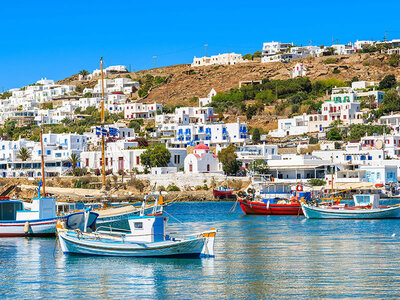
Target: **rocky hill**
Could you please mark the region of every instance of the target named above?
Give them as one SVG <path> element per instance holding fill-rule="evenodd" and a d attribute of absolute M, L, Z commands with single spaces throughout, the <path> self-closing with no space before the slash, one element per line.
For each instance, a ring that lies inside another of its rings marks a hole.
<path fill-rule="evenodd" d="M 365 53 L 342 56 L 333 56 L 296 60 L 289 63 L 276 62 L 272 63 L 250 62 L 229 66 L 224 65 L 216 66 L 192 67 L 188 64 L 176 65 L 140 71 L 133 73 L 115 74 L 106 78 L 124 77 L 128 76 L 135 80 L 149 74 L 155 76 L 163 76 L 167 78 L 165 82 L 152 88 L 149 94 L 142 99 L 136 99 L 145 103 L 156 102 L 171 106 L 180 104 L 192 106 L 198 104 L 189 100 L 195 97 L 205 97 L 212 88 L 219 92 L 225 92 L 239 85 L 240 81 L 260 80 L 265 78 L 274 79 L 288 79 L 294 66 L 299 62 L 303 63 L 307 68 L 307 76 L 312 81 L 320 79 L 335 78 L 349 81 L 356 76 L 361 80 L 380 81 L 386 74 L 394 74 L 400 80 L 400 69 L 390 66 L 388 62 L 389 56 L 384 54 L 376 53 L 369 54 Z M 269 117 L 260 116 L 252 121 L 266 129 L 275 128 L 276 116 L 271 115 L 266 108 L 266 113 Z M 91 81 L 82 82 L 77 80 L 78 75 L 59 81 L 59 83 L 81 85 L 85 87 L 93 87 L 99 78 L 95 78 Z M 229 120 L 237 116 L 227 116 Z"/>

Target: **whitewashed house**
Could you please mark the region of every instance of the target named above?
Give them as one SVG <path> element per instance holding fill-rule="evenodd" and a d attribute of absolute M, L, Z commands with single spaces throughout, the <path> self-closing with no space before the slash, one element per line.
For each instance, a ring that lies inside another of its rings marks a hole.
<path fill-rule="evenodd" d="M 214 97 L 217 93 L 214 88 L 212 88 L 208 95 L 206 96 L 208 97 L 203 98 L 199 98 L 199 106 L 201 107 L 206 106 L 212 102 L 212 97 Z"/>
<path fill-rule="evenodd" d="M 297 63 L 294 67 L 292 71 L 292 78 L 301 77 L 307 76 L 306 75 L 307 69 L 304 65 L 303 63 Z"/>
<path fill-rule="evenodd" d="M 193 62 L 191 65 L 192 67 L 196 67 L 214 65 L 234 65 L 238 63 L 242 63 L 246 61 L 243 59 L 241 54 L 237 54 L 232 52 L 233 53 L 228 53 L 220 54 L 209 57 L 194 57 Z"/>
<path fill-rule="evenodd" d="M 162 112 L 162 104 L 153 103 L 149 104 L 139 103 L 126 103 L 124 107 L 124 111 L 125 119 L 137 119 L 142 118 L 144 119 L 153 118 L 157 115 L 157 111 Z"/>

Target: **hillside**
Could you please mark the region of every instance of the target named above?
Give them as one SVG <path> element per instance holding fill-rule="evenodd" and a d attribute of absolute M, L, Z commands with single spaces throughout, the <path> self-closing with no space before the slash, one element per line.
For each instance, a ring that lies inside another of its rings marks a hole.
<path fill-rule="evenodd" d="M 135 80 L 143 77 L 148 74 L 155 76 L 163 76 L 167 78 L 165 82 L 152 88 L 147 96 L 138 100 L 146 103 L 155 102 L 170 106 L 178 105 L 187 105 L 192 106 L 198 104 L 189 100 L 195 97 L 205 97 L 212 88 L 219 92 L 225 92 L 239 85 L 240 81 L 260 80 L 265 78 L 274 79 L 288 79 L 294 66 L 299 62 L 303 63 L 307 68 L 307 77 L 312 81 L 319 79 L 336 78 L 349 82 L 355 76 L 362 80 L 380 81 L 386 74 L 394 74 L 400 80 L 400 69 L 390 66 L 388 62 L 389 56 L 384 54 L 376 53 L 370 53 L 341 56 L 334 56 L 296 60 L 289 63 L 278 62 L 265 64 L 258 62 L 250 62 L 229 66 L 224 65 L 216 66 L 192 67 L 188 64 L 176 65 L 140 71 L 132 73 L 107 76 L 107 78 L 123 77 L 128 76 Z M 272 109 L 267 108 L 263 114 L 255 117 L 249 122 L 249 126 L 258 126 L 268 130 L 276 127 L 277 116 L 271 114 Z M 90 87 L 94 86 L 98 78 L 91 81 L 81 82 L 77 81 L 78 76 L 74 75 L 57 83 L 81 85 Z M 236 116 L 227 114 L 225 119 L 231 121 L 236 120 Z M 332 73 L 335 69 L 340 70 L 337 74 Z"/>

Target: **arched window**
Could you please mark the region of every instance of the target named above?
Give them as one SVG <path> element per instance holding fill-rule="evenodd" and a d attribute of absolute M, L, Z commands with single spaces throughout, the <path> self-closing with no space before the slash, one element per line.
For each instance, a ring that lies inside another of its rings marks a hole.
<path fill-rule="evenodd" d="M 207 164 L 207 172 L 210 172 L 210 166 L 211 165 Z"/>

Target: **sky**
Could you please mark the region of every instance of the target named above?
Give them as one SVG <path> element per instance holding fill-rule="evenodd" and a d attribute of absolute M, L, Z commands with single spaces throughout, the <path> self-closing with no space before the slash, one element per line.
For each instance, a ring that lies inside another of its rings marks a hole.
<path fill-rule="evenodd" d="M 400 26 L 398 19 L 400 0 L 389 0 L 379 3 L 370 0 L 336 1 L 258 1 L 163 1 L 105 0 L 33 1 L 2 1 L 0 12 L 0 91 L 21 87 L 35 82 L 43 77 L 50 79 L 59 80 L 77 73 L 84 68 L 90 72 L 99 67 L 99 59 L 103 56 L 105 66 L 122 64 L 136 71 L 155 67 L 153 57 L 156 56 L 156 67 L 192 62 L 194 56 L 204 56 L 206 43 L 208 56 L 230 51 L 244 55 L 262 49 L 262 44 L 269 41 L 292 42 L 298 45 L 308 45 L 310 40 L 315 45 L 332 45 L 332 39 L 341 43 L 359 40 L 382 40 L 386 30 L 388 39 L 400 38 Z"/>

